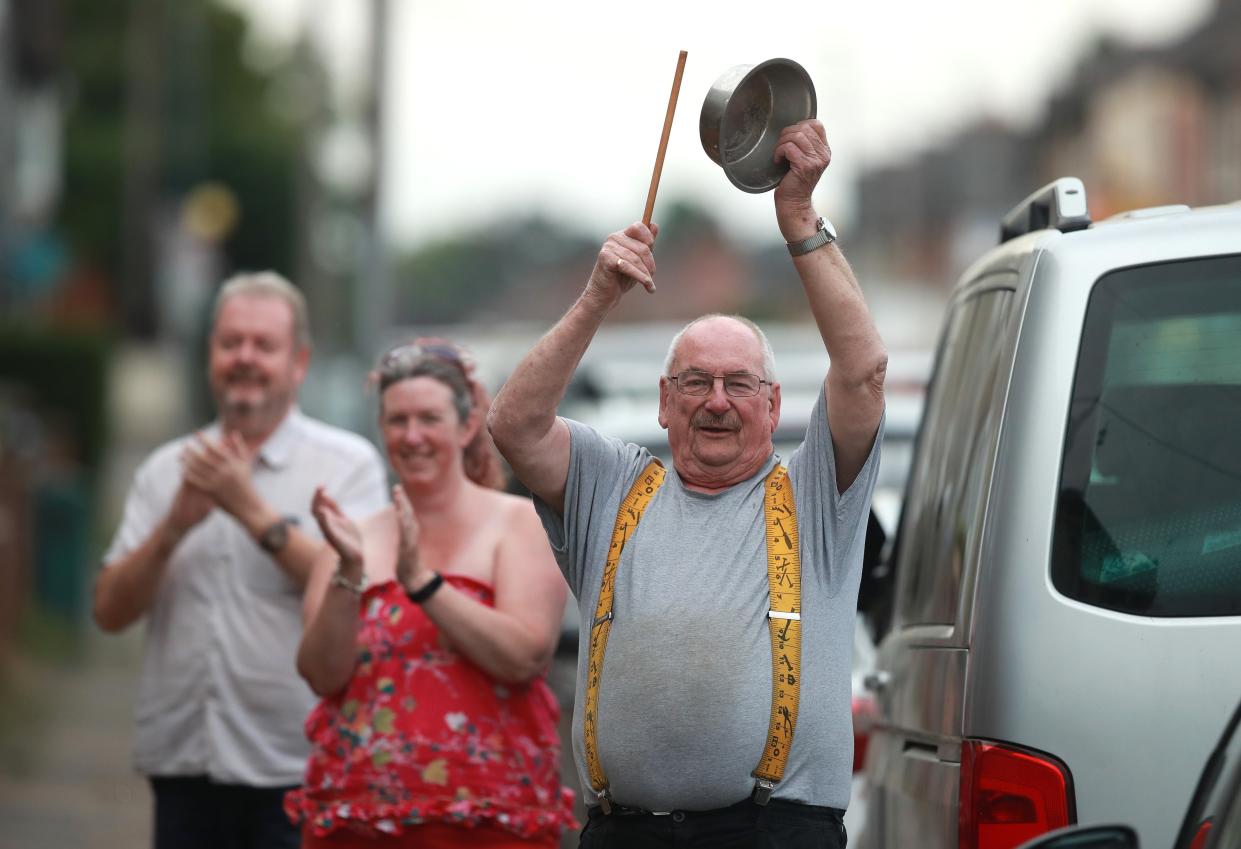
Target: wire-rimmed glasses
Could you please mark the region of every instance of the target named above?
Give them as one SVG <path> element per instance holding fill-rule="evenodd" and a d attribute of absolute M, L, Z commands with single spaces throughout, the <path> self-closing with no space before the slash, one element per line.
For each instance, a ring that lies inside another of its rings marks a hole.
<path fill-rule="evenodd" d="M 755 374 L 747 372 L 733 372 L 721 374 L 713 374 L 702 370 L 688 369 L 668 377 L 682 394 L 690 396 L 704 396 L 711 392 L 717 379 L 722 380 L 725 393 L 733 397 L 752 397 L 758 394 L 764 384 L 770 385 L 771 381 L 765 380 Z"/>

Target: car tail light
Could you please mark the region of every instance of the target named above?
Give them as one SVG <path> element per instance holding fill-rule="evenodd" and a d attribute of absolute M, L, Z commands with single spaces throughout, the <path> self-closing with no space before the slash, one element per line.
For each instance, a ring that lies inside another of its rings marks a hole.
<path fill-rule="evenodd" d="M 1211 831 L 1213 820 L 1208 818 L 1200 826 L 1192 841 L 1189 845 L 1188 849 L 1202 849 L 1206 844 L 1207 839 Z"/>
<path fill-rule="evenodd" d="M 1071 824 L 1075 821 L 1074 799 L 1070 774 L 1064 764 L 1048 755 L 981 740 L 965 740 L 962 745 L 959 797 L 959 849 L 1008 849 L 1042 833 Z"/>
<path fill-rule="evenodd" d="M 852 702 L 853 737 L 854 747 L 853 773 L 858 773 L 864 765 L 871 730 L 877 709 L 873 697 L 862 695 L 853 695 Z"/>

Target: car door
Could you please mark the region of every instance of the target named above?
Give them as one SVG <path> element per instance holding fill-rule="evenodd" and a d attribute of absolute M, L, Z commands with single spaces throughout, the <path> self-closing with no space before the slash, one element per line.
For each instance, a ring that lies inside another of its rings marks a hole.
<path fill-rule="evenodd" d="M 967 645 L 962 605 L 970 562 L 976 558 L 997 442 L 1007 367 L 1001 354 L 1010 327 L 1017 274 L 1007 270 L 985 274 L 965 288 L 949 306 L 919 437 L 894 554 L 897 586 L 893 626 L 884 640 L 871 684 L 877 693 L 878 717 L 869 746 L 865 789 L 869 815 L 860 840 L 868 847 L 956 847 L 957 797 Z"/>

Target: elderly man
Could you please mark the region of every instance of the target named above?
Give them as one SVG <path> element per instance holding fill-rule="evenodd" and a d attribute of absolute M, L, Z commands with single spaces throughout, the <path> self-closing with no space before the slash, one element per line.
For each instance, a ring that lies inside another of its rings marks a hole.
<path fill-rule="evenodd" d="M 326 486 L 353 515 L 369 514 L 385 504 L 385 476 L 377 451 L 365 439 L 306 417 L 296 408 L 296 395 L 308 368 L 310 349 L 306 304 L 300 292 L 276 273 L 240 275 L 225 283 L 217 296 L 209 345 L 209 382 L 219 412 L 216 424 L 160 447 L 139 468 L 95 589 L 94 616 L 101 628 L 115 632 L 146 616 L 145 656 L 136 700 L 135 762 L 150 779 L 155 798 L 155 847 L 297 847 L 300 836 L 282 813 L 283 793 L 300 782 L 309 748 L 302 727 L 315 698 L 295 672 L 295 653 L 301 634 L 301 593 L 321 544 L 309 511 L 315 487 Z"/>
<path fill-rule="evenodd" d="M 606 315 L 636 283 L 654 293 L 654 229 L 636 224 L 606 239 L 581 298 L 519 364 L 491 408 L 490 427 L 498 446 L 538 499 L 549 538 L 581 607 L 583 627 L 577 684 L 574 748 L 590 814 L 582 846 L 844 846 L 842 814 L 849 797 L 851 766 L 850 659 L 868 503 L 877 472 L 886 354 L 857 285 L 830 229 L 814 211 L 810 196 L 831 158 L 822 124 L 809 120 L 783 130 L 775 156 L 791 166 L 775 193 L 776 215 L 830 358 L 830 369 L 803 444 L 788 460 L 787 474 L 772 450 L 781 397 L 769 346 L 758 327 L 738 317 L 709 316 L 691 323 L 672 341 L 660 387 L 659 422 L 667 429 L 674 469 L 667 473 L 643 450 L 553 415 L 572 373 Z"/>

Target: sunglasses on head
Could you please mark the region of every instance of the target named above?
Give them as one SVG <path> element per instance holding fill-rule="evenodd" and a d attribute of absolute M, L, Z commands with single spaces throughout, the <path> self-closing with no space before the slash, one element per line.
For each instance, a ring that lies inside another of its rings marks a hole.
<path fill-rule="evenodd" d="M 410 343 L 406 343 L 393 348 L 381 357 L 378 370 L 385 373 L 398 372 L 410 368 L 420 361 L 427 359 L 433 359 L 457 366 L 468 377 L 474 366 L 473 358 L 449 341 L 432 338 L 419 338 Z"/>

